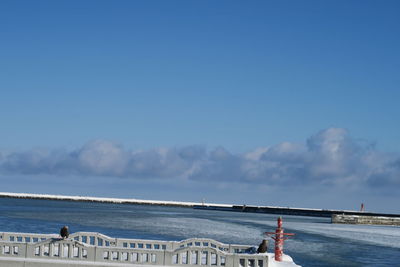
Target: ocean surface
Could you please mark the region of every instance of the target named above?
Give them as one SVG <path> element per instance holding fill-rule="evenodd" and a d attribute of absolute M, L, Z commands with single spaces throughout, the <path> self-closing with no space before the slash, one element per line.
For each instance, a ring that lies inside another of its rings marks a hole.
<path fill-rule="evenodd" d="M 227 243 L 258 245 L 263 238 L 263 233 L 267 231 L 275 231 L 277 215 L 196 210 L 188 208 L 100 203 L 0 198 L 0 232 L 58 233 L 60 228 L 64 225 L 69 225 L 70 232 L 85 231 L 99 232 L 114 237 L 136 238 L 168 240 L 180 240 L 192 237 L 203 237 L 210 238 Z M 295 237 L 285 243 L 285 253 L 290 255 L 296 263 L 305 266 L 400 266 L 400 227 L 356 225 L 336 225 L 330 223 L 330 219 L 292 216 L 283 216 L 285 231 L 295 233 Z M 268 250 L 272 252 L 274 242 L 270 241 Z"/>

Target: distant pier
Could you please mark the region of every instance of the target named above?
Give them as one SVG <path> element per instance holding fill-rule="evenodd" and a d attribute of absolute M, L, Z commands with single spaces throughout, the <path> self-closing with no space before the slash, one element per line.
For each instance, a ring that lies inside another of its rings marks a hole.
<path fill-rule="evenodd" d="M 109 198 L 99 197 L 77 196 L 70 196 L 42 194 L 20 193 L 0 192 L 0 198 L 38 199 L 47 200 L 73 201 L 84 202 L 95 202 L 120 204 L 143 205 L 150 205 L 184 207 L 205 210 L 212 210 L 236 212 L 242 212 L 259 213 L 283 215 L 322 217 L 332 218 L 333 215 L 364 216 L 395 218 L 400 219 L 400 214 L 379 213 L 360 211 L 338 210 L 321 209 L 299 208 L 286 207 L 266 206 L 238 205 L 191 202 L 169 201 L 132 199 L 122 198 Z"/>
<path fill-rule="evenodd" d="M 295 208 L 287 207 L 260 206 L 234 205 L 230 207 L 222 206 L 219 207 L 214 205 L 213 206 L 205 205 L 196 205 L 192 208 L 206 210 L 216 210 L 225 211 L 240 212 L 263 213 L 269 214 L 290 215 L 301 216 L 322 217 L 326 217 L 330 218 L 334 215 L 349 215 L 368 216 L 379 217 L 400 218 L 400 214 L 377 213 L 361 211 L 336 210 L 320 209 Z"/>
<path fill-rule="evenodd" d="M 332 223 L 341 224 L 362 224 L 381 225 L 396 226 L 400 226 L 400 217 L 393 217 L 371 216 L 349 215 L 335 214 L 333 215 L 332 216 Z"/>
<path fill-rule="evenodd" d="M 130 198 L 113 198 L 101 197 L 79 196 L 58 195 L 44 194 L 22 193 L 0 192 L 0 198 L 32 199 L 45 200 L 65 201 L 88 202 L 108 203 L 117 204 L 145 205 L 167 206 L 178 207 L 183 207 L 192 208 L 197 205 L 201 205 L 204 203 L 196 202 L 191 202 L 156 200 L 146 200 Z M 229 204 L 216 204 L 208 203 L 207 205 L 211 207 L 213 206 L 217 206 L 221 208 L 226 207 L 233 207 Z"/>

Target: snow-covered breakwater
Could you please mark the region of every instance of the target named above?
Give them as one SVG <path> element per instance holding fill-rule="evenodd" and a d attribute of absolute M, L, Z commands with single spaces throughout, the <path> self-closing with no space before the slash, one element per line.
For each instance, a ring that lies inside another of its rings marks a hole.
<path fill-rule="evenodd" d="M 383 217 L 400 218 L 400 214 L 377 213 L 373 212 L 366 212 L 346 210 L 330 210 L 326 209 L 304 208 L 269 206 L 257 206 L 247 205 L 225 204 L 205 203 L 195 202 L 171 201 L 149 200 L 145 200 L 130 198 L 112 198 L 100 197 L 78 196 L 53 195 L 49 194 L 16 193 L 5 192 L 0 192 L 0 198 L 38 199 L 47 200 L 71 201 L 108 203 L 123 204 L 148 205 L 184 207 L 207 210 L 228 211 L 236 212 L 257 213 L 261 213 L 283 215 L 308 216 L 315 217 L 326 217 L 331 218 L 333 214 L 348 215 L 375 216 Z"/>

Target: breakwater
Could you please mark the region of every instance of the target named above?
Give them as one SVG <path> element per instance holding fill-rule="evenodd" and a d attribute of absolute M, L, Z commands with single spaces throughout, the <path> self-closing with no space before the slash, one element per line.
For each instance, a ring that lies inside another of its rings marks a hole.
<path fill-rule="evenodd" d="M 341 210 L 317 209 L 298 208 L 284 207 L 262 206 L 233 205 L 231 207 L 210 205 L 195 205 L 193 208 L 197 209 L 226 211 L 239 212 L 264 213 L 268 214 L 289 215 L 301 216 L 322 217 L 326 217 L 330 218 L 334 215 L 338 214 L 345 215 L 372 216 L 381 217 L 400 218 L 400 214 L 379 213 L 355 211 Z"/>
<path fill-rule="evenodd" d="M 77 196 L 54 195 L 46 194 L 16 193 L 4 192 L 0 192 L 0 198 L 38 199 L 47 200 L 69 201 L 90 202 L 110 203 L 121 204 L 142 205 L 169 206 L 184 207 L 197 209 L 238 212 L 261 213 L 283 215 L 305 216 L 318 217 L 324 217 L 331 218 L 332 216 L 337 214 L 342 215 L 348 215 L 371 216 L 381 217 L 400 218 L 400 214 L 379 213 L 342 210 L 316 209 L 306 208 L 281 207 L 273 206 L 263 206 L 241 205 L 207 203 L 193 202 L 169 201 L 133 199 L 123 198 L 111 198 L 99 197 Z"/>
<path fill-rule="evenodd" d="M 100 197 L 78 196 L 55 195 L 47 194 L 18 193 L 4 192 L 0 192 L 0 198 L 6 198 L 29 199 L 54 200 L 61 201 L 67 201 L 90 202 L 110 203 L 119 204 L 124 204 L 145 205 L 168 206 L 188 207 L 191 208 L 196 205 L 200 205 L 203 203 L 195 202 L 167 201 L 153 200 L 145 200 L 129 198 L 112 198 Z M 208 206 L 230 207 L 233 205 L 221 204 L 216 204 L 208 203 Z"/>
<path fill-rule="evenodd" d="M 400 226 L 400 218 L 393 217 L 371 216 L 350 215 L 334 214 L 331 219 L 332 224 L 333 223 L 342 224 L 362 224 L 381 225 Z"/>

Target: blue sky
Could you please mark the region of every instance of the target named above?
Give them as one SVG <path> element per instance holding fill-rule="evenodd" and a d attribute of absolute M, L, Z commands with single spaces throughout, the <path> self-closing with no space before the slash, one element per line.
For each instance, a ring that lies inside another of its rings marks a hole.
<path fill-rule="evenodd" d="M 91 1 L 1 1 L 0 10 L 0 177 L 3 181 L 3 191 L 95 195 L 200 201 L 203 197 L 211 201 L 333 208 L 358 208 L 360 201 L 376 211 L 400 211 L 393 203 L 399 200 L 400 172 L 399 114 L 400 82 L 400 3 L 396 1 Z M 290 192 L 284 200 L 275 200 L 277 196 Z"/>

